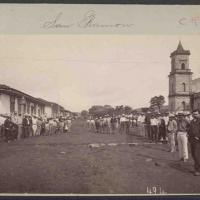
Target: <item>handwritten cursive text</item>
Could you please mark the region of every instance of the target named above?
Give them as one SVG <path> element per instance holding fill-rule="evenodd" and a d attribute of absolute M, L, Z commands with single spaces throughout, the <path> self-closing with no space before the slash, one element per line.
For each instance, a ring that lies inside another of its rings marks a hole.
<path fill-rule="evenodd" d="M 65 28 L 71 28 L 76 26 L 78 28 L 116 28 L 129 28 L 133 26 L 135 24 L 129 23 L 116 23 L 108 24 L 110 23 L 105 24 L 97 21 L 97 16 L 95 11 L 91 10 L 87 12 L 86 12 L 81 19 L 76 22 L 65 24 L 67 23 L 61 23 L 63 15 L 63 13 L 61 12 L 57 14 L 53 20 L 50 20 L 43 23 L 42 28 L 46 29 Z"/>
<path fill-rule="evenodd" d="M 107 24 L 103 24 L 96 21 L 96 15 L 95 11 L 91 10 L 91 11 L 86 12 L 84 16 L 80 22 L 78 22 L 78 27 L 83 28 L 126 28 L 124 27 L 128 28 L 134 25 L 135 24 L 127 24 L 121 23 Z"/>
<path fill-rule="evenodd" d="M 54 28 L 70 28 L 75 24 L 63 24 L 58 21 L 62 18 L 60 17 L 64 14 L 61 12 L 57 15 L 56 15 L 55 19 L 51 20 L 52 21 L 47 21 L 43 24 L 43 28 L 47 29 Z"/>

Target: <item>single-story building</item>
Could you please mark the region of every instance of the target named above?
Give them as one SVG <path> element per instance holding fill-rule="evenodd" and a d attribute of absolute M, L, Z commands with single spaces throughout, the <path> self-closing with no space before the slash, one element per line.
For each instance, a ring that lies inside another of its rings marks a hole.
<path fill-rule="evenodd" d="M 39 100 L 38 99 L 31 96 L 18 90 L 17 90 L 5 85 L 0 85 L 0 113 L 3 114 L 7 114 L 11 113 L 16 112 L 20 114 L 28 113 L 29 114 L 34 114 L 38 116 L 40 116 L 44 114 L 44 103 Z"/>
<path fill-rule="evenodd" d="M 27 113 L 32 115 L 41 116 L 54 117 L 63 116 L 63 112 L 64 108 L 56 103 L 50 102 L 43 99 L 37 98 L 34 97 L 15 89 L 10 87 L 9 86 L 0 84 L 0 114 L 10 114 L 14 112 L 16 112 L 19 114 L 23 114 Z"/>

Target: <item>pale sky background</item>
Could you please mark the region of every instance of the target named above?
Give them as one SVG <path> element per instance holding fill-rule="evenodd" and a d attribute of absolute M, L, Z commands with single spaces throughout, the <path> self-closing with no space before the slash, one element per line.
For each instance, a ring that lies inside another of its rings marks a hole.
<path fill-rule="evenodd" d="M 29 94 L 35 97 L 39 97 L 50 101 L 59 103 L 71 111 L 79 111 L 90 108 L 93 105 L 129 105 L 133 108 L 148 106 L 150 98 L 156 95 L 164 95 L 167 101 L 168 91 L 168 75 L 170 71 L 170 53 L 176 49 L 179 41 L 181 39 L 184 49 L 191 51 L 190 62 L 190 67 L 194 73 L 193 78 L 200 78 L 200 37 L 197 35 L 179 36 L 169 35 L 145 35 L 141 36 L 133 35 L 8 35 L 6 36 L 0 35 L 0 83 L 4 84 Z"/>

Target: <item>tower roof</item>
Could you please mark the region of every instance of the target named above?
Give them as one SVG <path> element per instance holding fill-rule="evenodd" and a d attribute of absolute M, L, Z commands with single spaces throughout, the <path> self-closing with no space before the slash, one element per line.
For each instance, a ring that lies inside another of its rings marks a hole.
<path fill-rule="evenodd" d="M 170 57 L 177 55 L 190 55 L 190 51 L 188 50 L 184 50 L 183 46 L 182 45 L 181 41 L 180 40 L 177 48 L 177 49 L 171 53 Z"/>

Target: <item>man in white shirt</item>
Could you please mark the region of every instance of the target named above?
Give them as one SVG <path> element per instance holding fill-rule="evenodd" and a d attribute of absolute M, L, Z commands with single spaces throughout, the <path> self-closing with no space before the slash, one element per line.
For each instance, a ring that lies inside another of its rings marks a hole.
<path fill-rule="evenodd" d="M 155 141 L 159 140 L 158 139 L 158 126 L 159 122 L 157 117 L 154 115 L 152 115 L 150 120 L 151 124 L 151 139 Z"/>
<path fill-rule="evenodd" d="M 165 122 L 165 126 L 167 127 L 169 120 L 169 118 L 168 113 L 164 113 L 166 114 L 163 116 L 163 118 Z"/>
<path fill-rule="evenodd" d="M 140 135 L 145 136 L 145 126 L 144 125 L 145 121 L 145 117 L 144 113 L 140 113 L 142 114 L 139 114 L 138 119 L 138 124 L 140 132 Z"/>
<path fill-rule="evenodd" d="M 37 124 L 37 118 L 34 114 L 32 120 L 33 136 L 36 136 Z"/>
<path fill-rule="evenodd" d="M 126 118 L 124 114 L 122 114 L 122 116 L 120 118 L 120 128 L 119 132 L 122 133 L 126 130 L 125 129 Z"/>

